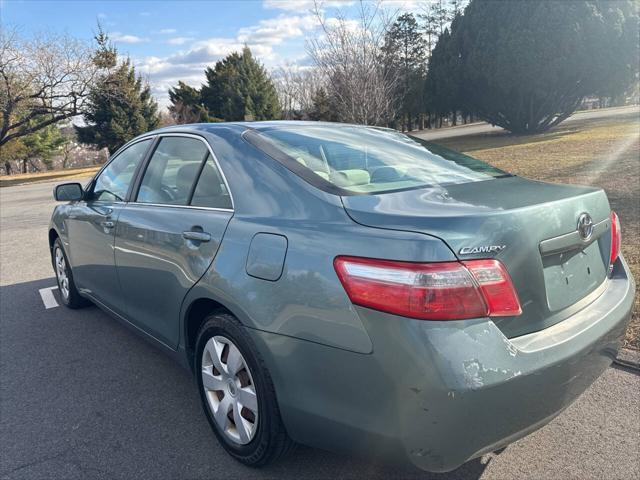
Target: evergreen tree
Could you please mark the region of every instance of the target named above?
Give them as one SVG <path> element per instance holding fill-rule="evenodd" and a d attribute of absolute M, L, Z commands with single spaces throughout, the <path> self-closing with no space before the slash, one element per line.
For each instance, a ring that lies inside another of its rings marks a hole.
<path fill-rule="evenodd" d="M 463 11 L 464 5 L 466 2 L 466 0 L 450 0 L 449 3 L 449 15 L 451 20 L 453 20 L 456 16 L 461 15 Z"/>
<path fill-rule="evenodd" d="M 22 138 L 22 141 L 28 153 L 23 160 L 23 172 L 26 172 L 26 164 L 27 160 L 40 160 L 45 165 L 47 169 L 51 169 L 52 165 L 52 158 L 56 152 L 59 152 L 63 146 L 68 140 L 61 132 L 60 128 L 56 125 L 50 125 Z"/>
<path fill-rule="evenodd" d="M 425 13 L 419 15 L 419 17 L 423 22 L 423 26 L 422 28 L 426 43 L 427 58 L 430 58 L 433 50 L 437 42 L 439 34 L 438 25 L 437 9 L 436 4 L 432 3 L 427 4 Z"/>
<path fill-rule="evenodd" d="M 98 32 L 95 37 L 94 37 L 98 47 L 94 53 L 92 61 L 96 67 L 107 71 L 113 69 L 117 64 L 117 50 L 114 45 L 113 46 L 109 40 L 108 35 L 102 28 L 101 24 L 98 22 Z"/>
<path fill-rule="evenodd" d="M 100 31 L 96 37 L 98 48 L 94 56 L 94 62 L 103 72 L 90 91 L 87 111 L 84 116 L 86 126 L 76 127 L 79 140 L 83 143 L 92 144 L 100 148 L 106 147 L 112 153 L 133 137 L 155 128 L 159 125 L 158 107 L 151 94 L 149 85 L 137 74 L 129 58 L 116 65 L 117 52 L 109 43 L 107 35 Z"/>
<path fill-rule="evenodd" d="M 20 138 L 15 138 L 9 141 L 0 147 L 0 162 L 3 166 L 6 174 L 11 176 L 14 172 L 14 163 L 27 158 L 28 154 L 27 148 L 23 142 L 24 137 L 18 137 Z"/>
<path fill-rule="evenodd" d="M 202 122 L 207 122 L 211 121 L 207 109 L 202 105 L 201 94 L 199 89 L 192 87 L 179 80 L 177 87 L 170 88 L 168 92 L 171 104 L 169 107 L 169 112 L 177 124 L 195 123 Z"/>
<path fill-rule="evenodd" d="M 201 99 L 204 106 L 212 116 L 228 121 L 249 120 L 266 120 L 280 117 L 280 108 L 275 88 L 269 76 L 263 66 L 255 60 L 249 48 L 245 47 L 241 54 L 234 52 L 215 64 L 214 68 L 209 67 L 205 70 L 206 82 L 201 89 Z"/>
<path fill-rule="evenodd" d="M 638 17 L 633 0 L 614 2 L 595 0 L 580 2 L 548 2 L 544 1 L 504 2 L 472 0 L 459 21 L 453 23 L 450 34 L 441 37 L 431 59 L 429 69 L 428 94 L 440 102 L 439 111 L 452 111 L 461 107 L 487 121 L 516 133 L 531 133 L 543 131 L 561 122 L 574 112 L 585 96 L 596 94 L 614 95 L 628 88 L 637 76 L 637 33 Z"/>
<path fill-rule="evenodd" d="M 425 83 L 426 96 L 429 111 L 434 113 L 441 125 L 442 118 L 451 115 L 455 121 L 459 110 L 467 111 L 463 94 L 463 66 L 458 53 L 458 39 L 450 33 L 447 27 L 441 36 L 440 35 L 429 62 L 427 79 Z M 451 25 L 452 30 L 456 29 L 461 17 L 456 15 Z"/>
<path fill-rule="evenodd" d="M 422 96 L 426 65 L 427 43 L 421 32 L 417 21 L 412 13 L 405 13 L 397 18 L 385 36 L 385 43 L 383 47 L 383 53 L 387 68 L 395 68 L 400 72 L 397 87 L 398 101 L 401 107 L 400 111 L 402 120 L 411 131 L 416 115 L 422 112 L 423 100 Z"/>
<path fill-rule="evenodd" d="M 315 92 L 312 99 L 312 107 L 308 114 L 309 119 L 317 121 L 338 121 L 337 117 L 335 113 L 335 109 L 331 102 L 330 98 L 327 94 L 324 88 L 320 87 Z"/>
<path fill-rule="evenodd" d="M 422 20 L 422 30 L 426 40 L 427 58 L 430 58 L 431 54 L 438 40 L 439 35 L 442 35 L 456 16 L 461 15 L 465 6 L 469 0 L 437 0 L 426 4 L 423 9 L 423 13 L 418 15 L 419 19 Z"/>
<path fill-rule="evenodd" d="M 443 0 L 437 0 L 433 5 L 434 9 L 434 13 L 439 34 L 442 35 L 452 19 L 452 11 L 448 7 L 447 3 Z"/>

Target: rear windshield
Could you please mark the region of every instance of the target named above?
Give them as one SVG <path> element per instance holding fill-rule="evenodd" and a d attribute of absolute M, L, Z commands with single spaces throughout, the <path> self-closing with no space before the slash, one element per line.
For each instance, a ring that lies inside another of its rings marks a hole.
<path fill-rule="evenodd" d="M 487 180 L 508 175 L 504 172 L 476 159 L 417 138 L 405 135 L 393 130 L 372 127 L 311 125 L 288 125 L 259 129 L 261 140 L 252 143 L 274 157 L 274 152 L 282 154 L 288 167 L 321 188 L 328 184 L 351 193 L 374 193 L 431 186 L 447 185 Z M 324 180 L 317 183 L 318 177 Z"/>

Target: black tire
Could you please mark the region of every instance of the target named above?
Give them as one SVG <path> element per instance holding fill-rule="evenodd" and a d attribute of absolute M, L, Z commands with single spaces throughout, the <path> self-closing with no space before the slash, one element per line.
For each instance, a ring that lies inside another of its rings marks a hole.
<path fill-rule="evenodd" d="M 65 306 L 72 309 L 76 309 L 84 307 L 90 304 L 88 300 L 80 295 L 74 282 L 71 268 L 69 264 L 68 258 L 61 242 L 59 238 L 56 239 L 51 250 L 52 262 L 61 299 Z M 65 270 L 68 282 L 68 294 L 66 294 L 61 283 L 61 279 L 58 273 L 56 263 L 56 251 L 59 249 L 64 259 L 64 270 Z"/>
<path fill-rule="evenodd" d="M 230 455 L 247 466 L 258 467 L 271 463 L 291 452 L 295 445 L 288 435 L 282 422 L 278 406 L 275 390 L 270 375 L 251 338 L 235 317 L 226 313 L 215 313 L 206 318 L 198 333 L 194 363 L 198 388 L 203 408 L 211 427 L 220 443 Z M 207 342 L 214 336 L 222 336 L 232 341 L 246 361 L 255 387 L 259 412 L 256 432 L 249 443 L 242 445 L 229 439 L 216 422 L 206 396 L 202 376 L 202 365 L 203 351 Z"/>

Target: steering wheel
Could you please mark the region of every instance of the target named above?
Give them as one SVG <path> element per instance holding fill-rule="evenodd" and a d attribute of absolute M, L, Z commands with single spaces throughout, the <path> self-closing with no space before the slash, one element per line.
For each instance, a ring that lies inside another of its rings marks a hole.
<path fill-rule="evenodd" d="M 161 203 L 170 202 L 175 199 L 175 195 L 170 188 L 162 184 L 158 190 L 148 186 L 142 185 L 138 193 L 137 200 L 144 203 Z"/>
<path fill-rule="evenodd" d="M 177 192 L 172 188 L 164 184 L 160 186 L 160 190 L 165 198 L 164 199 L 164 200 L 171 201 L 175 200 L 177 197 Z"/>

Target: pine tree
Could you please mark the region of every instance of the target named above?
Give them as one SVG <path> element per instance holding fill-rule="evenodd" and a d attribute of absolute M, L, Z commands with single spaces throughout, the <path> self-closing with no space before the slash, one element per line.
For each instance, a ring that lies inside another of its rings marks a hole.
<path fill-rule="evenodd" d="M 423 85 L 426 67 L 426 61 L 427 43 L 421 32 L 417 21 L 411 12 L 398 17 L 385 36 L 385 43 L 383 47 L 383 53 L 387 67 L 398 69 L 400 74 L 397 89 L 398 101 L 401 106 L 402 121 L 406 124 L 410 131 L 413 127 L 415 118 L 417 114 L 422 112 L 422 103 Z"/>
<path fill-rule="evenodd" d="M 209 67 L 205 70 L 206 82 L 201 89 L 201 97 L 203 105 L 212 116 L 228 121 L 249 120 L 268 120 L 280 117 L 280 108 L 275 88 L 273 83 L 263 66 L 255 60 L 249 48 L 245 47 L 241 54 L 234 52 L 215 64 L 214 68 Z"/>
<path fill-rule="evenodd" d="M 179 124 L 206 122 L 213 121 L 209 117 L 208 111 L 202 104 L 201 94 L 199 89 L 192 87 L 179 80 L 178 86 L 170 88 L 168 92 L 170 101 L 169 111 L 175 122 Z"/>
<path fill-rule="evenodd" d="M 9 141 L 0 147 L 0 162 L 4 167 L 6 175 L 10 175 L 14 173 L 14 166 L 13 162 L 18 162 L 28 157 L 28 150 L 23 141 L 24 137 L 18 137 L 20 138 L 15 138 Z"/>
<path fill-rule="evenodd" d="M 320 87 L 315 92 L 312 99 L 312 109 L 310 110 L 308 115 L 311 120 L 320 121 L 337 121 L 337 117 L 335 113 L 335 108 L 331 105 L 331 101 L 324 88 Z"/>
<path fill-rule="evenodd" d="M 450 0 L 449 3 L 449 14 L 452 21 L 456 16 L 457 16 L 462 14 L 466 0 Z"/>
<path fill-rule="evenodd" d="M 23 172 L 26 173 L 26 164 L 27 160 L 40 160 L 45 165 L 47 169 L 51 169 L 52 165 L 52 158 L 62 147 L 69 140 L 61 132 L 60 128 L 56 125 L 50 125 L 22 138 L 22 141 L 28 152 L 28 158 L 23 158 Z"/>
<path fill-rule="evenodd" d="M 96 37 L 98 48 L 94 57 L 94 63 L 101 68 L 102 74 L 89 94 L 89 105 L 84 117 L 87 126 L 76 127 L 79 140 L 83 143 L 91 144 L 101 148 L 106 147 L 112 153 L 135 136 L 155 128 L 159 125 L 158 107 L 152 96 L 148 83 L 144 82 L 141 76 L 137 76 L 129 58 L 116 65 L 117 51 L 110 45 L 107 35 L 100 31 Z"/>
<path fill-rule="evenodd" d="M 458 110 L 464 106 L 462 95 L 462 80 L 463 76 L 461 61 L 457 53 L 457 39 L 446 28 L 443 34 L 439 36 L 439 40 L 433 51 L 429 62 L 427 79 L 425 85 L 429 111 L 434 112 L 441 125 L 443 117 L 447 117 L 452 113 L 455 120 Z M 456 17 L 452 24 L 452 29 L 456 28 L 460 17 Z"/>
<path fill-rule="evenodd" d="M 109 40 L 108 35 L 103 29 L 100 23 L 98 23 L 98 32 L 94 38 L 98 47 L 95 52 L 92 60 L 97 67 L 104 70 L 110 70 L 117 65 L 117 50 L 114 45 L 113 46 Z"/>
<path fill-rule="evenodd" d="M 438 21 L 436 9 L 436 5 L 432 3 L 429 3 L 425 13 L 418 16 L 423 22 L 423 32 L 426 42 L 427 58 L 430 58 L 437 41 L 439 33 L 438 26 Z"/>
<path fill-rule="evenodd" d="M 462 14 L 465 6 L 469 0 L 449 0 L 445 2 L 442 0 L 437 0 L 439 1 L 427 3 L 423 9 L 424 13 L 417 15 L 422 21 L 422 27 L 423 33 L 426 38 L 427 58 L 430 58 L 432 52 L 438 40 L 439 35 L 443 34 L 455 17 Z"/>
<path fill-rule="evenodd" d="M 436 21 L 439 30 L 439 34 L 442 35 L 452 19 L 452 13 L 449 9 L 447 3 L 443 0 L 438 0 L 434 5 L 434 12 L 436 17 Z"/>
<path fill-rule="evenodd" d="M 638 77 L 637 36 L 638 15 L 633 1 L 608 2 L 604 1 L 570 2 L 499 2 L 483 0 L 472 0 L 462 15 L 452 22 L 450 34 L 441 36 L 429 66 L 429 97 L 440 102 L 439 111 L 452 111 L 463 108 L 489 122 L 516 133 L 533 133 L 543 131 L 561 122 L 573 113 L 586 95 L 612 95 L 625 91 Z"/>

